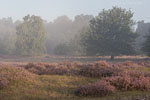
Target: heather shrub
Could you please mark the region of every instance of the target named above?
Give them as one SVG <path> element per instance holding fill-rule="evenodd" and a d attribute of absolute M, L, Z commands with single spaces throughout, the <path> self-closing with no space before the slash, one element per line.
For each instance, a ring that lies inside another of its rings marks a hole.
<path fill-rule="evenodd" d="M 84 85 L 79 87 L 75 90 L 75 95 L 80 96 L 105 96 L 111 94 L 115 92 L 115 87 L 109 84 L 108 82 L 104 81 L 100 81 L 98 82 L 97 82 L 93 84 Z"/>
<path fill-rule="evenodd" d="M 125 61 L 127 62 L 123 62 L 122 65 L 123 66 L 136 67 L 140 66 L 139 65 L 131 61 Z"/>
<path fill-rule="evenodd" d="M 142 73 L 141 75 L 136 73 L 135 75 L 133 72 L 132 76 L 130 73 L 126 73 L 125 75 L 125 72 L 123 76 L 123 74 L 120 76 L 119 76 L 104 78 L 104 80 L 108 82 L 112 85 L 116 87 L 118 89 L 123 91 L 136 90 L 149 91 L 150 89 L 150 77 L 145 77 Z"/>
<path fill-rule="evenodd" d="M 100 70 L 102 77 L 106 77 L 117 76 L 124 71 L 120 68 L 120 69 L 116 67 L 103 67 L 105 68 L 101 68 L 101 72 Z"/>
<path fill-rule="evenodd" d="M 145 72 L 143 73 L 145 77 L 150 77 L 150 72 Z"/>
<path fill-rule="evenodd" d="M 143 69 L 146 67 L 141 67 L 141 66 L 135 63 L 129 61 L 127 62 L 119 63 L 115 64 L 109 63 L 105 61 L 98 61 L 100 62 L 90 63 L 81 63 L 77 62 L 71 63 L 72 62 L 55 63 L 47 64 L 49 63 L 30 63 L 24 66 L 24 68 L 33 73 L 40 75 L 54 75 L 52 74 L 61 75 L 80 75 L 88 77 L 98 77 L 96 78 L 104 77 L 121 76 L 125 74 L 129 74 L 131 76 L 135 76 L 139 77 L 141 74 L 145 74 L 145 76 L 150 76 L 150 73 L 143 72 L 143 73 L 139 71 L 145 70 L 144 71 L 147 69 Z"/>
<path fill-rule="evenodd" d="M 24 68 L 33 73 L 41 75 L 50 75 L 54 74 L 59 75 L 65 75 L 63 74 L 70 75 L 75 75 L 76 73 L 76 76 L 79 72 L 79 68 L 81 65 L 77 63 L 74 63 L 65 62 L 61 63 L 56 63 L 50 64 L 44 63 L 40 63 L 34 64 L 36 63 L 30 63 L 24 66 Z"/>
<path fill-rule="evenodd" d="M 47 67 L 47 69 L 45 70 L 43 74 L 49 74 L 47 75 L 51 74 L 49 75 L 54 74 L 61 75 L 69 73 L 69 69 L 65 66 L 61 65 L 61 66 L 52 67 L 52 66 Z"/>
<path fill-rule="evenodd" d="M 134 78 L 138 78 L 142 75 L 144 75 L 144 73 L 139 71 L 133 70 L 129 71 L 125 71 L 119 74 L 118 76 L 124 77 L 125 76 Z"/>
<path fill-rule="evenodd" d="M 24 67 L 24 68 L 33 73 L 38 74 L 39 74 L 39 75 L 43 73 L 45 69 L 45 66 L 43 64 L 39 63 L 39 64 L 30 63 L 25 66 Z"/>
<path fill-rule="evenodd" d="M 18 81 L 23 82 L 32 82 L 36 79 L 36 75 L 33 74 L 29 72 L 23 68 L 16 67 L 4 66 L 0 66 L 0 89 L 1 89 L 8 86 L 8 84 L 14 84 L 16 82 L 20 82 Z"/>
<path fill-rule="evenodd" d="M 150 72 L 145 72 L 138 70 L 131 70 L 129 71 L 125 71 L 121 73 L 118 74 L 118 76 L 122 76 L 127 75 L 133 78 L 140 78 L 142 76 L 146 77 L 150 77 Z"/>
<path fill-rule="evenodd" d="M 109 83 L 110 81 L 110 84 L 116 87 L 117 89 L 125 91 L 130 90 L 134 87 L 131 85 L 131 81 L 130 77 L 126 76 L 122 77 L 121 76 L 117 76 L 115 77 L 108 78 L 106 79 Z"/>
<path fill-rule="evenodd" d="M 2 89 L 6 87 L 7 87 L 8 83 L 8 80 L 4 78 L 1 76 L 0 79 L 0 89 Z"/>
<path fill-rule="evenodd" d="M 136 68 L 140 67 L 138 64 L 131 61 L 125 61 L 127 62 L 118 63 L 114 65 L 117 66 L 121 68 Z"/>
<path fill-rule="evenodd" d="M 142 61 L 144 62 L 139 62 L 138 65 L 150 68 L 150 61 Z"/>
<path fill-rule="evenodd" d="M 106 67 L 112 66 L 110 65 L 112 64 L 105 61 L 99 61 L 95 63 L 95 66 Z"/>
<path fill-rule="evenodd" d="M 84 76 L 91 77 L 97 77 L 101 76 L 100 69 L 101 71 L 101 67 L 97 66 L 94 66 L 94 64 L 85 64 L 87 65 L 83 65 L 80 69 L 80 70 L 79 74 Z"/>
<path fill-rule="evenodd" d="M 134 89 L 144 91 L 149 91 L 150 89 L 150 77 L 141 76 L 138 78 L 132 79 L 132 83 L 131 84 L 133 85 Z"/>
<path fill-rule="evenodd" d="M 101 66 L 97 65 L 97 62 L 95 66 L 95 64 L 87 64 L 82 67 L 81 68 L 79 74 L 84 76 L 91 77 L 109 77 L 114 75 L 118 75 L 121 71 L 122 73 L 122 69 L 116 68 L 118 67 L 106 66 Z"/>
<path fill-rule="evenodd" d="M 64 75 L 74 75 L 78 73 L 78 69 L 80 69 L 75 65 L 73 64 L 75 63 L 64 62 L 63 63 L 59 63 L 56 65 L 57 64 L 53 65 L 55 64 L 50 64 L 48 65 L 47 63 L 45 71 L 42 73 L 45 74 L 51 75 L 52 74 L 62 75 L 66 74 Z"/>

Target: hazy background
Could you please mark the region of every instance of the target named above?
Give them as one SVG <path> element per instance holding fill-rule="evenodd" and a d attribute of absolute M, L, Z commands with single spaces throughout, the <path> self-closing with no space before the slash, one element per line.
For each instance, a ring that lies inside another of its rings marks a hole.
<path fill-rule="evenodd" d="M 135 26 L 134 25 L 134 29 L 139 35 L 139 36 L 136 41 L 136 49 L 140 55 L 141 54 L 142 54 L 140 50 L 150 27 L 150 15 L 149 11 L 150 7 L 150 1 L 148 0 L 94 0 L 0 0 L 1 1 L 0 6 L 0 13 L 1 11 L 0 18 L 0 55 L 15 54 L 16 48 L 16 42 L 17 38 L 16 31 L 16 26 L 20 25 L 23 21 L 23 17 L 29 14 L 32 16 L 32 15 L 39 16 L 43 19 L 43 24 L 46 32 L 46 47 L 47 53 L 51 55 L 55 54 L 60 55 L 84 55 L 85 53 L 85 49 L 84 47 L 80 45 L 81 36 L 85 33 L 86 33 L 89 28 L 90 21 L 96 16 L 104 9 L 109 10 L 107 9 L 112 9 L 113 6 L 116 6 L 127 9 L 127 10 L 131 9 L 131 11 L 135 13 L 134 14 L 133 19 L 137 22 Z"/>
<path fill-rule="evenodd" d="M 149 12 L 150 6 L 150 0 L 0 0 L 0 9 L 1 15 L 0 13 L 0 18 L 7 17 L 12 17 L 13 20 L 21 20 L 25 15 L 29 14 L 33 15 L 32 14 L 40 16 L 44 19 L 50 21 L 51 21 L 59 16 L 66 15 L 70 18 L 73 19 L 75 15 L 83 14 L 96 15 L 103 9 L 109 9 L 113 7 L 111 6 L 117 6 L 122 7 L 128 9 L 130 9 L 135 13 L 134 18 L 136 20 L 145 20 L 145 22 L 149 22 L 150 20 L 148 16 L 150 16 L 150 13 L 147 13 L 148 10 Z"/>

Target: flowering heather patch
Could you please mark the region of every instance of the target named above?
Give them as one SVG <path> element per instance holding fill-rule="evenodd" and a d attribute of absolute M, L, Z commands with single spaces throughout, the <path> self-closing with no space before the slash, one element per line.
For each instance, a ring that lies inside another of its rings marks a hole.
<path fill-rule="evenodd" d="M 104 80 L 108 81 L 106 82 L 111 82 L 109 83 L 117 88 L 117 89 L 125 91 L 136 90 L 149 91 L 150 89 L 150 77 L 145 77 L 145 76 L 141 74 L 140 76 L 130 76 L 130 74 L 124 74 L 126 75 L 112 77 L 104 78 Z"/>
<path fill-rule="evenodd" d="M 8 84 L 8 80 L 3 77 L 0 77 L 0 89 L 1 89 L 5 88 Z"/>
<path fill-rule="evenodd" d="M 118 63 L 114 65 L 120 68 L 129 69 L 135 69 L 141 67 L 143 67 L 138 64 L 131 61 L 125 61 L 127 62 Z"/>
<path fill-rule="evenodd" d="M 115 87 L 109 84 L 108 82 L 104 81 L 100 81 L 98 82 L 97 82 L 93 84 L 84 85 L 79 87 L 75 90 L 75 94 L 78 96 L 105 96 L 110 94 L 115 93 Z"/>
<path fill-rule="evenodd" d="M 149 91 L 150 89 L 150 77 L 141 76 L 138 78 L 132 79 L 132 83 L 131 84 L 133 85 L 134 89 L 144 91 Z"/>
<path fill-rule="evenodd" d="M 150 61 L 142 61 L 144 62 L 139 62 L 138 65 L 150 68 Z"/>
<path fill-rule="evenodd" d="M 108 67 L 112 66 L 112 64 L 105 61 L 99 61 L 95 63 L 94 62 L 95 66 Z"/>
<path fill-rule="evenodd" d="M 24 67 L 24 68 L 33 73 L 40 74 L 42 74 L 46 68 L 45 67 L 43 64 L 39 63 L 39 64 L 30 63 L 25 66 Z"/>
<path fill-rule="evenodd" d="M 139 65 L 138 64 L 138 63 L 131 62 L 131 61 L 120 63 L 113 64 L 109 62 L 103 61 L 98 61 L 100 62 L 90 63 L 81 63 L 77 62 L 71 63 L 72 62 L 55 63 L 50 63 L 52 64 L 46 63 L 30 63 L 24 66 L 23 67 L 29 71 L 36 74 L 41 75 L 80 75 L 88 77 L 98 77 L 96 78 L 104 77 L 119 76 L 119 74 L 121 74 L 125 72 L 135 71 L 145 71 L 149 68 Z M 145 75 L 150 76 L 150 74 L 145 72 Z M 130 74 L 132 74 L 131 72 Z M 134 74 L 136 74 L 135 72 Z M 140 72 L 139 74 L 141 74 Z"/>
<path fill-rule="evenodd" d="M 92 64 L 86 64 L 88 65 L 84 65 L 80 70 L 79 74 L 84 76 L 93 77 L 100 77 L 98 78 L 103 77 L 109 77 L 114 75 L 118 75 L 122 70 L 117 68 L 118 67 L 106 66 L 99 66 Z"/>
<path fill-rule="evenodd" d="M 125 91 L 130 90 L 134 89 L 133 88 L 133 85 L 131 83 L 131 77 L 129 77 L 125 75 L 126 76 L 122 76 L 124 77 L 118 76 L 104 79 L 108 82 L 111 82 L 109 83 L 117 88 L 117 89 Z"/>
<path fill-rule="evenodd" d="M 0 95 L 1 93 L 0 98 L 7 97 L 9 94 L 10 98 L 16 98 L 16 94 L 20 100 L 21 95 L 22 96 L 27 97 L 26 99 L 34 100 L 41 99 L 39 100 L 54 99 L 73 100 L 77 100 L 84 99 L 77 96 L 86 96 L 88 97 L 84 97 L 85 100 L 90 98 L 88 96 L 100 96 L 98 97 L 91 98 L 91 100 L 99 100 L 102 95 L 107 97 L 105 98 L 110 98 L 112 99 L 103 99 L 106 100 L 116 100 L 116 98 L 111 98 L 111 97 L 119 96 L 125 96 L 129 94 L 129 96 L 134 94 L 136 96 L 140 94 L 144 94 L 146 93 L 148 94 L 150 90 L 150 69 L 146 63 L 140 65 L 139 63 L 130 62 L 116 63 L 112 63 L 104 61 L 97 61 L 99 62 L 87 63 L 74 62 L 52 63 L 30 63 L 26 65 L 22 64 L 23 65 L 17 65 L 17 67 L 12 67 L 8 65 L 0 65 Z M 75 92 L 74 90 L 75 95 L 71 94 L 76 86 Z M 137 100 L 132 98 L 133 99 L 125 99 L 128 100 Z M 12 89 L 12 93 L 11 91 L 5 92 Z M 145 100 L 150 100 L 146 98 Z M 6 100 L 10 100 L 8 99 L 3 99 Z M 87 83 L 92 83 L 90 84 Z M 110 95 L 108 96 L 105 95 Z M 123 99 L 118 99 L 121 100 Z"/>
<path fill-rule="evenodd" d="M 10 83 L 12 83 L 20 81 L 27 82 L 27 81 L 30 82 L 34 81 L 36 76 L 36 75 L 33 74 L 29 72 L 22 68 L 15 67 L 5 66 L 0 66 L 0 89 L 4 88 L 5 87 Z"/>
<path fill-rule="evenodd" d="M 57 63 L 49 64 L 43 63 L 33 64 L 35 63 L 30 63 L 24 66 L 23 67 L 29 71 L 36 74 L 43 75 L 54 75 L 52 74 L 59 75 L 65 75 L 63 74 L 69 75 L 73 75 L 78 74 L 79 70 L 79 68 L 81 65 L 77 63 L 73 63 L 65 62 L 63 63 Z"/>

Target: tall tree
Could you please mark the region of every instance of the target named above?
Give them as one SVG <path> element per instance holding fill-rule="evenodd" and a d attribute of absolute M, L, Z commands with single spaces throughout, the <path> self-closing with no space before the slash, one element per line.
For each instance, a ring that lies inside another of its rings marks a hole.
<path fill-rule="evenodd" d="M 90 28 L 88 32 L 83 36 L 83 43 L 86 48 L 87 54 L 94 55 L 111 55 L 111 59 L 114 59 L 114 55 L 115 56 L 122 54 L 129 55 L 127 54 L 132 54 L 135 52 L 133 46 L 136 36 L 136 34 L 133 30 L 133 26 L 135 23 L 133 19 L 132 20 L 133 14 L 130 10 L 128 11 L 125 9 L 120 8 L 116 7 L 112 7 L 114 8 L 108 10 L 104 10 L 90 22 Z"/>
<path fill-rule="evenodd" d="M 142 50 L 150 57 L 150 28 L 148 34 L 146 37 L 146 39 L 144 43 L 143 44 Z"/>
<path fill-rule="evenodd" d="M 23 18 L 23 23 L 19 24 L 16 28 L 17 39 L 16 44 L 16 50 L 17 54 L 22 55 L 40 55 L 45 53 L 46 52 L 45 43 L 45 33 L 46 35 L 45 29 L 43 24 L 43 20 L 38 16 L 34 16 L 34 15 L 32 16 L 28 15 Z"/>

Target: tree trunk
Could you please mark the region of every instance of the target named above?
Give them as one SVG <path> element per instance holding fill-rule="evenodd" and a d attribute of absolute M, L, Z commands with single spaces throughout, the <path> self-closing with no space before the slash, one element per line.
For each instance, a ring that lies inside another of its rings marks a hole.
<path fill-rule="evenodd" d="M 114 60 L 115 58 L 115 56 L 113 55 L 111 55 L 111 60 Z"/>

